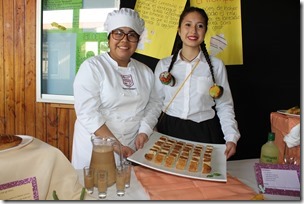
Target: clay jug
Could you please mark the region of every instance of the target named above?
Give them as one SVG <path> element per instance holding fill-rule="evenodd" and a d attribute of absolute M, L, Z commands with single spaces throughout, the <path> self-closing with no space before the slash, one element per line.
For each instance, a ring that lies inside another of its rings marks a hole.
<path fill-rule="evenodd" d="M 113 138 L 92 137 L 91 141 L 92 141 L 93 148 L 92 151 L 92 155 L 90 163 L 90 167 L 94 169 L 94 184 L 96 188 L 97 186 L 97 174 L 98 170 L 106 170 L 108 174 L 108 187 L 112 186 L 116 181 L 116 176 L 115 174 L 116 170 L 116 166 L 114 153 L 114 149 L 116 149 L 119 145 L 117 141 Z"/>

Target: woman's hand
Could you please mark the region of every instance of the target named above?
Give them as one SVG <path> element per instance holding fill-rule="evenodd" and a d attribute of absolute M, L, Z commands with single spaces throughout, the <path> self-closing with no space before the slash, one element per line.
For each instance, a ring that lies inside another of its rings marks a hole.
<path fill-rule="evenodd" d="M 135 140 L 135 144 L 136 150 L 144 148 L 143 147 L 145 142 L 146 143 L 148 140 L 148 136 L 144 133 L 139 133 L 136 138 Z"/>
<path fill-rule="evenodd" d="M 226 154 L 226 159 L 228 159 L 236 153 L 236 144 L 232 142 L 227 142 L 226 145 L 225 156 Z"/>
<path fill-rule="evenodd" d="M 126 158 L 132 155 L 135 151 L 131 148 L 127 146 L 122 146 L 122 154 L 124 158 Z"/>

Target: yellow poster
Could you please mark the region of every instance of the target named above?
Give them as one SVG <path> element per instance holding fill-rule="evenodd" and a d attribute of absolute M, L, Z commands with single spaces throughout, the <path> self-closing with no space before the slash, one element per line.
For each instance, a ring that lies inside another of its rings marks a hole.
<path fill-rule="evenodd" d="M 205 40 L 209 54 L 217 57 L 223 60 L 226 65 L 232 65 L 243 64 L 242 38 L 241 15 L 241 9 L 240 0 L 190 0 L 190 5 L 196 7 L 203 8 L 206 12 L 208 16 L 209 20 L 208 25 L 208 30 L 206 35 Z"/>
<path fill-rule="evenodd" d="M 187 0 L 137 0 L 136 4 L 134 9 L 139 12 L 140 16 L 145 20 L 145 29 L 142 35 L 136 51 L 137 53 L 153 57 L 159 59 L 170 56 L 172 51 L 177 32 L 179 17 L 185 6 Z"/>

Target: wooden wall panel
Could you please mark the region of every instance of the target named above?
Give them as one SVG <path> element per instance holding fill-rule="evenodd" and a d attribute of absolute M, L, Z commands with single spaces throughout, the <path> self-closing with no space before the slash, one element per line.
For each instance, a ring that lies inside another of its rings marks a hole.
<path fill-rule="evenodd" d="M 47 130 L 46 115 L 45 108 L 46 104 L 44 103 L 37 103 L 35 111 L 35 115 L 34 113 L 33 115 L 36 120 L 35 125 L 36 135 L 35 133 L 36 137 L 37 138 L 43 141 L 47 141 L 47 137 L 46 130 Z M 27 117 L 28 118 L 31 116 Z"/>
<path fill-rule="evenodd" d="M 1 0 L 0 3 L 0 133 L 19 134 L 29 135 L 41 140 L 59 149 L 65 154 L 68 159 L 71 159 L 74 124 L 76 116 L 72 105 L 41 103 L 36 103 L 36 8 L 36 0 Z"/>
<path fill-rule="evenodd" d="M 68 144 L 69 136 L 69 129 L 66 127 L 68 127 L 69 113 L 68 109 L 57 108 L 58 122 L 58 135 L 57 133 L 58 148 L 66 155 L 70 154 L 69 153 L 69 142 Z"/>
<path fill-rule="evenodd" d="M 69 109 L 69 125 L 68 123 L 69 131 L 69 138 L 70 138 L 72 138 L 74 133 L 74 124 L 76 120 L 76 114 L 74 110 L 75 109 Z M 73 141 L 70 139 L 69 140 L 69 151 L 68 153 L 70 159 L 72 156 L 72 145 Z"/>
<path fill-rule="evenodd" d="M 24 69 L 25 73 L 25 97 L 24 95 L 25 101 L 25 114 L 24 112 L 26 124 L 25 134 L 30 135 L 36 135 L 37 133 L 35 128 L 37 127 L 37 122 L 41 122 L 35 118 L 37 114 L 36 110 L 42 104 L 36 103 L 36 34 L 35 36 L 36 30 L 36 0 L 30 0 L 26 1 L 25 8 L 25 19 L 24 17 L 25 25 L 25 36 L 24 40 L 25 48 L 24 52 L 25 58 L 25 65 Z M 46 138 L 46 135 L 43 135 L 42 138 Z M 41 116 L 45 115 L 43 111 Z M 45 139 L 42 141 L 46 141 Z"/>
<path fill-rule="evenodd" d="M 59 119 L 57 113 L 57 109 L 52 107 L 50 104 L 47 104 L 46 107 L 46 116 L 47 120 L 46 122 L 47 126 L 46 127 L 47 143 L 51 144 L 51 145 L 59 147 L 58 146 L 58 138 L 57 134 L 58 126 Z"/>
<path fill-rule="evenodd" d="M 16 8 L 15 11 L 14 29 L 15 31 L 14 35 L 14 39 L 20 39 L 13 41 L 15 50 L 14 55 L 15 67 L 14 71 L 15 71 L 14 77 L 15 81 L 15 90 L 19 90 L 15 92 L 15 118 L 16 124 L 15 122 L 16 129 L 15 127 L 16 132 L 25 132 L 25 117 L 24 112 L 25 104 L 25 100 L 24 96 L 25 92 L 25 67 L 24 60 L 25 42 L 24 38 L 25 32 L 25 23 L 23 19 L 25 19 L 24 13 L 25 7 L 23 0 L 18 0 L 14 3 Z"/>
<path fill-rule="evenodd" d="M 4 1 L 3 5 L 3 9 L 4 33 L 3 37 L 4 37 L 3 43 L 4 47 L 4 56 L 3 54 L 4 62 L 4 73 L 5 79 L 4 77 L 5 103 L 5 116 L 4 125 L 6 133 L 14 134 L 15 132 L 15 90 L 15 80 L 16 80 L 14 75 L 15 65 L 14 50 L 15 52 L 14 43 L 14 22 L 15 18 L 14 13 L 15 15 L 14 1 Z"/>
<path fill-rule="evenodd" d="M 5 81 L 4 62 L 4 37 L 3 39 L 4 33 L 4 22 L 3 17 L 4 19 L 3 7 L 3 3 L 1 0 L 0 7 L 0 133 L 3 133 L 5 130 L 5 125 L 4 127 L 5 121 L 5 102 L 4 104 L 5 98 Z"/>

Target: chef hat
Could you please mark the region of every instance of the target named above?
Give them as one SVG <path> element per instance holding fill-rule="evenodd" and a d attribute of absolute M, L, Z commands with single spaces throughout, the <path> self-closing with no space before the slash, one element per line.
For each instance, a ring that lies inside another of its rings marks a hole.
<path fill-rule="evenodd" d="M 105 22 L 104 25 L 105 30 L 109 33 L 113 30 L 120 27 L 128 27 L 133 29 L 137 34 L 141 35 L 144 30 L 144 26 L 145 24 L 144 20 L 140 18 L 139 14 L 135 10 L 128 8 L 122 8 L 119 10 L 114 10 L 113 12 L 109 13 Z"/>

